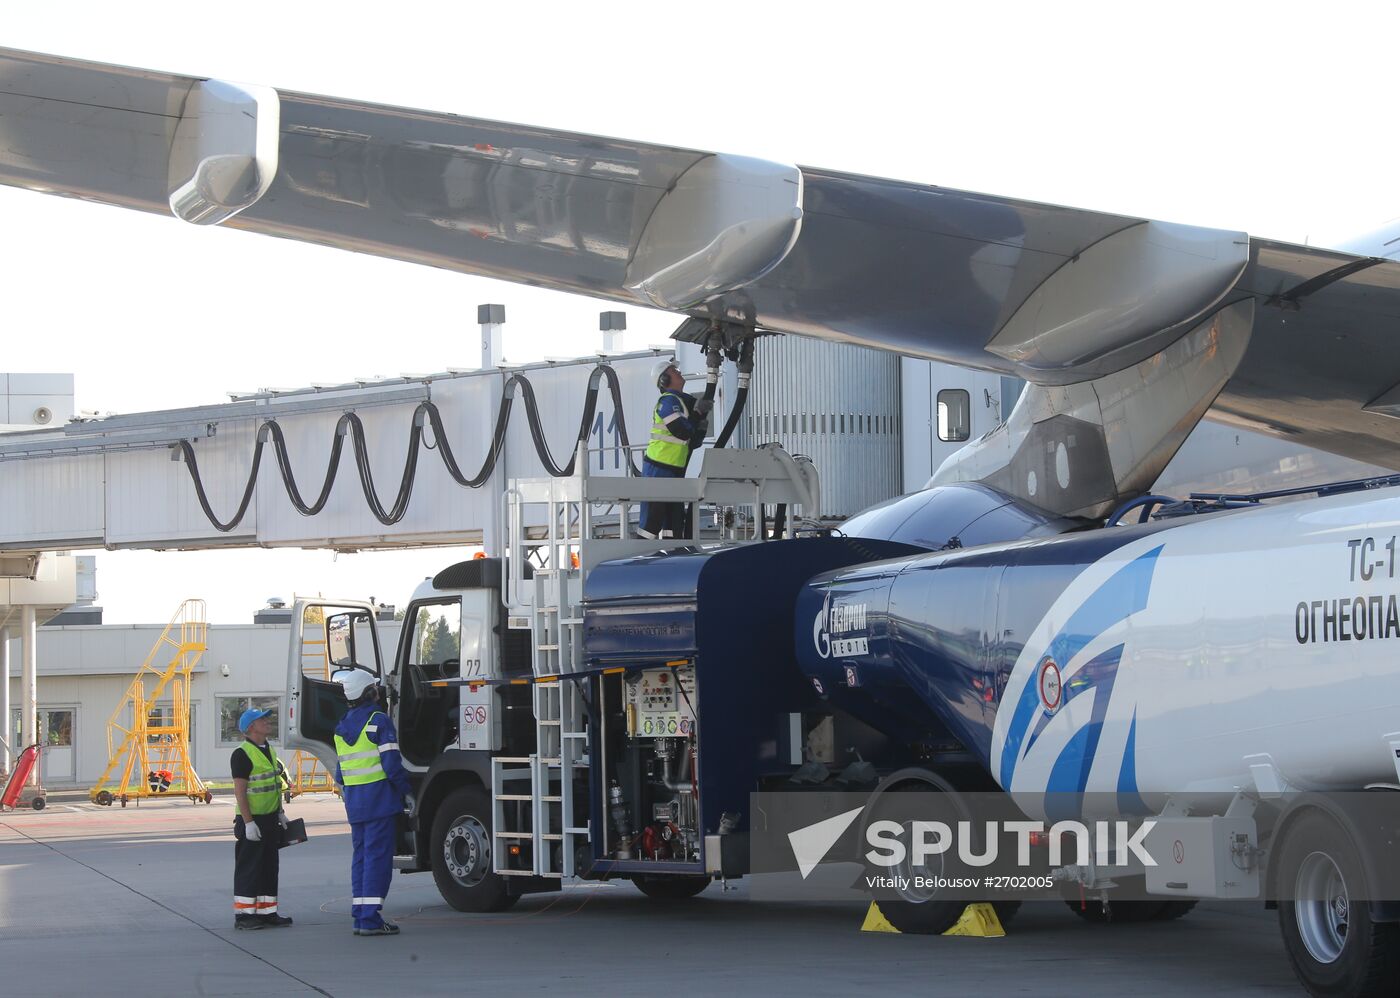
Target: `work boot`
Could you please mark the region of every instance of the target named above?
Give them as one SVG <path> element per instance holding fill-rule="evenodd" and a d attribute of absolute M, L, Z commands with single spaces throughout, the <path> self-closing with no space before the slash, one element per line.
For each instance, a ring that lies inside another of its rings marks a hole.
<path fill-rule="evenodd" d="M 262 917 L 252 914 L 240 914 L 235 916 L 235 928 L 241 930 L 255 930 L 264 928 L 267 924 Z"/>
<path fill-rule="evenodd" d="M 385 919 L 380 925 L 368 928 L 356 928 L 354 934 L 360 936 L 385 936 L 396 935 L 400 933 L 400 929 L 398 925 Z"/>
<path fill-rule="evenodd" d="M 293 919 L 288 916 L 283 916 L 276 914 L 266 914 L 257 916 L 262 922 L 264 927 L 281 927 L 293 925 Z"/>

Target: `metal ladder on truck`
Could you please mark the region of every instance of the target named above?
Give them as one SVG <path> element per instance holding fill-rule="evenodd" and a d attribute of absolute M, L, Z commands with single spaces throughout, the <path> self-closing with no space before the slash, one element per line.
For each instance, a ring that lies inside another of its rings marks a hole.
<path fill-rule="evenodd" d="M 580 684 L 585 663 L 583 643 L 583 583 L 590 569 L 603 561 L 667 549 L 702 540 L 738 542 L 761 541 L 761 531 L 738 531 L 718 519 L 712 533 L 701 538 L 701 502 L 732 508 L 782 504 L 794 510 L 819 511 L 819 485 L 816 471 L 807 459 L 795 459 L 779 449 L 705 451 L 700 474 L 692 479 L 629 478 L 613 475 L 589 475 L 588 451 L 580 444 L 573 478 L 515 479 L 503 497 L 508 562 L 504 598 L 511 628 L 529 628 L 532 636 L 532 678 L 533 696 L 537 750 L 529 756 L 492 758 L 493 870 L 502 875 L 566 879 L 576 874 L 575 858 L 580 847 L 591 840 L 586 807 L 579 808 L 579 775 L 589 768 L 589 733 Z M 630 537 L 632 512 L 642 501 L 686 502 L 691 508 L 692 536 L 662 540 Z M 530 848 L 530 863 L 518 862 L 519 850 Z M 751 516 L 747 523 L 762 523 L 761 516 Z M 613 512 L 597 517 L 599 508 Z M 525 577 L 527 561 L 534 571 Z"/>
<path fill-rule="evenodd" d="M 497 874 L 565 879 L 574 876 L 576 851 L 591 839 L 586 815 L 580 820 L 575 776 L 588 768 L 588 735 L 585 711 L 577 681 L 571 677 L 582 663 L 582 573 L 576 561 L 582 539 L 578 532 L 576 479 L 547 479 L 516 483 L 506 496 L 541 503 L 546 509 L 547 531 L 530 546 L 539 564 L 527 580 L 521 570 L 507 583 L 506 604 L 512 610 L 511 627 L 528 624 L 532 637 L 532 705 L 536 726 L 536 751 L 528 756 L 492 758 L 493 866 Z M 525 531 L 517 503 L 510 518 L 511 553 L 519 567 L 525 558 Z M 514 849 L 529 844 L 530 865 L 517 864 Z"/>

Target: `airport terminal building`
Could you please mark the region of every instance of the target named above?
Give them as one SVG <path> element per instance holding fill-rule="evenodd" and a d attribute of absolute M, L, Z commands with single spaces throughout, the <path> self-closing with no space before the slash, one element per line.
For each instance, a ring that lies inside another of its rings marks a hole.
<path fill-rule="evenodd" d="M 161 638 L 164 624 L 125 625 L 63 622 L 78 615 L 71 612 L 38 629 L 39 682 L 38 686 L 39 730 L 42 744 L 42 781 L 49 791 L 91 787 L 98 781 L 109 760 L 108 723 L 122 704 L 133 677 Z M 228 781 L 230 751 L 241 742 L 236 720 L 247 707 L 275 708 L 277 718 L 285 716 L 285 691 L 290 638 L 289 609 L 271 608 L 257 612 L 249 623 L 209 624 L 206 650 L 191 674 L 189 727 L 191 762 L 205 781 Z M 20 708 L 17 677 L 11 690 L 10 744 L 18 745 Z M 401 622 L 384 620 L 378 625 L 385 649 L 396 646 Z M 170 723 L 171 702 L 168 698 L 151 706 L 150 723 Z M 160 668 L 170 659 L 168 647 L 156 651 Z M 129 707 L 118 722 L 130 726 Z"/>

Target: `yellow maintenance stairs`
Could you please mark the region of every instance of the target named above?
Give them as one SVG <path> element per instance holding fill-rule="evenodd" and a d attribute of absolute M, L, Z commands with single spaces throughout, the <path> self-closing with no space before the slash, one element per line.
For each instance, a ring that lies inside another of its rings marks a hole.
<path fill-rule="evenodd" d="M 108 722 L 109 763 L 90 793 L 91 800 L 106 807 L 117 801 L 124 807 L 131 799 L 184 796 L 196 802 L 210 803 L 212 796 L 193 768 L 190 758 L 189 734 L 191 674 L 207 648 L 207 612 L 204 600 L 184 600 L 158 639 Z"/>

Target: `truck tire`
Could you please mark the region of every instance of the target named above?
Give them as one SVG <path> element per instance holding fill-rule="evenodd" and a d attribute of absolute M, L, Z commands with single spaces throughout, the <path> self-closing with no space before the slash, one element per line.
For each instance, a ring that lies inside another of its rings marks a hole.
<path fill-rule="evenodd" d="M 902 933 L 932 935 L 941 934 L 956 925 L 969 905 L 977 903 L 977 899 L 957 898 L 940 897 L 938 889 L 915 887 L 915 877 L 927 879 L 937 876 L 956 877 L 968 873 L 953 856 L 936 857 L 933 866 L 916 866 L 908 856 L 904 862 L 892 868 L 880 867 L 865 859 L 864 878 L 894 875 L 910 884 L 907 889 L 884 887 L 872 891 L 872 897 L 887 921 Z M 922 774 L 887 787 L 878 793 L 867 811 L 871 819 L 893 820 L 907 827 L 910 820 L 932 816 L 914 812 L 901 800 L 906 793 L 945 794 L 948 820 L 971 817 L 964 800 L 950 782 L 932 774 Z M 1009 923 L 1020 907 L 1020 901 L 989 901 L 1003 926 Z"/>
<path fill-rule="evenodd" d="M 700 894 L 711 884 L 711 878 L 702 876 L 681 876 L 653 877 L 644 876 L 632 878 L 634 885 L 645 895 L 654 901 L 669 902 L 688 900 Z"/>
<path fill-rule="evenodd" d="M 1119 901 L 1110 896 L 1107 913 L 1099 900 L 1070 898 L 1065 899 L 1067 906 L 1085 921 L 1094 924 L 1135 924 L 1171 921 L 1182 917 L 1194 909 L 1197 903 L 1195 899 L 1161 898 L 1137 898 Z M 1145 891 L 1145 877 L 1139 876 L 1118 878 L 1118 882 L 1127 894 L 1142 895 Z"/>
<path fill-rule="evenodd" d="M 1360 853 L 1346 831 L 1335 820 L 1319 811 L 1310 811 L 1289 827 L 1278 853 L 1278 887 L 1282 898 L 1277 905 L 1280 929 L 1290 962 L 1302 986 L 1313 996 L 1366 996 L 1394 995 L 1395 981 L 1400 978 L 1400 925 L 1371 922 L 1368 904 L 1359 898 L 1367 893 L 1361 886 L 1364 876 Z"/>
<path fill-rule="evenodd" d="M 1167 900 L 1163 909 L 1155 917 L 1154 921 L 1170 921 L 1178 919 L 1190 913 L 1196 906 L 1198 902 L 1194 900 L 1178 900 Z"/>
<path fill-rule="evenodd" d="M 940 935 L 954 927 L 968 907 L 978 902 L 967 900 L 951 900 L 916 902 L 886 897 L 875 902 L 884 918 L 903 934 Z M 1017 901 L 990 901 L 999 921 L 1004 928 L 1010 924 L 1022 903 Z"/>
<path fill-rule="evenodd" d="M 1110 900 L 1107 910 L 1100 900 L 1066 900 L 1066 905 L 1084 921 L 1094 924 L 1140 924 L 1145 922 L 1164 920 L 1165 908 L 1176 901 L 1142 900 L 1114 901 Z"/>
<path fill-rule="evenodd" d="M 475 787 L 465 787 L 452 792 L 439 804 L 433 819 L 429 845 L 434 880 L 443 899 L 455 910 L 472 913 L 503 912 L 515 903 L 517 896 L 508 893 L 505 879 L 492 870 L 490 801 L 484 791 Z"/>

